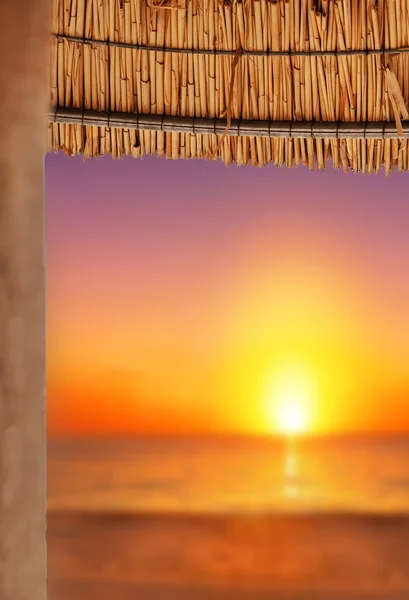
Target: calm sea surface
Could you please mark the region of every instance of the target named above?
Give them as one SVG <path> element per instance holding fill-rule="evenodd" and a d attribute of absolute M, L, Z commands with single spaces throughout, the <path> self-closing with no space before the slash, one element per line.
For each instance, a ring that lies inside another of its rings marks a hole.
<path fill-rule="evenodd" d="M 256 512 L 357 511 L 386 513 L 409 512 L 409 436 L 371 438 L 357 437 L 299 440 L 293 444 L 275 440 L 227 439 L 169 439 L 163 438 L 50 440 L 48 447 L 48 495 L 49 509 L 149 512 Z"/>

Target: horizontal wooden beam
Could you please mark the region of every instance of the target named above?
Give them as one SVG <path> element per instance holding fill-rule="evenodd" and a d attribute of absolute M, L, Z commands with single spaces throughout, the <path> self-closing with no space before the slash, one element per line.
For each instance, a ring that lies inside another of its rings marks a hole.
<path fill-rule="evenodd" d="M 238 51 L 241 51 L 243 55 L 254 56 L 291 57 L 360 56 L 409 54 L 409 47 L 405 47 L 390 49 L 380 48 L 382 49 L 334 50 L 308 51 L 284 51 L 262 50 L 248 50 L 239 48 L 234 50 L 187 48 L 153 46 L 127 43 L 78 37 L 60 34 L 51 34 L 58 40 L 97 46 L 98 45 L 144 51 L 169 53 L 206 55 L 235 56 Z"/>
<path fill-rule="evenodd" d="M 409 121 L 402 121 L 403 135 L 399 136 L 394 122 L 329 122 L 289 121 L 283 122 L 267 120 L 241 120 L 233 119 L 227 132 L 228 136 L 236 136 L 281 138 L 354 139 L 409 139 Z M 49 114 L 49 122 L 113 128 L 212 135 L 222 135 L 226 132 L 227 119 L 217 119 L 117 112 L 107 112 L 74 108 L 51 108 Z"/>

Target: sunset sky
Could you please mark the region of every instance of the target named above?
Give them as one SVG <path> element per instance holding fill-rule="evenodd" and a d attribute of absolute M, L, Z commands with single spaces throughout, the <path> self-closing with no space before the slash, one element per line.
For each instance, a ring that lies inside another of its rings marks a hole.
<path fill-rule="evenodd" d="M 88 161 L 56 155 L 46 157 L 47 263 L 47 408 L 50 434 L 115 433 L 197 433 L 240 432 L 252 434 L 277 432 L 280 405 L 293 402 L 303 410 L 303 428 L 310 433 L 409 430 L 409 175 L 396 173 L 389 179 L 333 172 L 311 173 L 305 169 L 241 168 L 197 161 L 165 161 L 156 158 Z"/>

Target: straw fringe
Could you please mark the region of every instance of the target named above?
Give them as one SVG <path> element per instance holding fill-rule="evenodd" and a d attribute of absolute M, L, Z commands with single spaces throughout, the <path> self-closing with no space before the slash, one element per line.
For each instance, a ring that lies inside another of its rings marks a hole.
<path fill-rule="evenodd" d="M 52 106 L 85 108 L 93 110 L 215 118 L 230 114 L 231 119 L 335 122 L 394 121 L 401 136 L 403 120 L 409 119 L 409 54 L 383 54 L 383 50 L 409 49 L 409 0 L 272 0 L 187 0 L 185 8 L 166 10 L 146 4 L 145 0 L 54 0 L 52 26 L 53 34 L 78 38 L 82 41 L 51 38 L 50 85 Z M 408 170 L 408 140 L 298 139 L 239 137 L 155 131 L 140 131 L 54 122 L 49 128 L 50 151 L 62 149 L 69 154 L 83 153 L 84 158 L 109 154 L 117 158 L 124 154 L 139 157 L 151 152 L 169 158 L 220 157 L 226 163 L 262 165 L 272 162 L 278 166 L 305 166 L 324 170 L 329 159 L 338 168 L 369 173 L 379 171 L 384 164 L 387 176 L 393 169 Z M 293 56 L 290 52 L 338 52 L 361 51 L 361 55 Z M 108 46 L 106 42 L 162 48 L 153 50 Z M 162 47 L 187 50 L 186 54 L 165 52 Z M 237 48 L 243 48 L 243 52 L 233 68 Z M 287 53 L 283 56 L 267 56 L 267 51 Z M 192 48 L 209 52 L 205 54 L 188 53 Z M 83 39 L 93 39 L 102 43 L 83 43 Z M 230 55 L 215 54 L 219 52 L 228 51 Z M 369 55 L 368 50 L 382 53 Z"/>

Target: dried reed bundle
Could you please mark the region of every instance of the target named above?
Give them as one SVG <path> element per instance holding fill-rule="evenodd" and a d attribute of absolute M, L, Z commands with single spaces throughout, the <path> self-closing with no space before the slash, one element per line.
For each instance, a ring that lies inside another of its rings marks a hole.
<path fill-rule="evenodd" d="M 186 4 L 172 0 L 170 10 L 164 10 L 160 0 L 70 0 L 54 0 L 52 32 L 80 40 L 51 38 L 50 43 L 51 102 L 53 106 L 147 114 L 255 120 L 337 122 L 393 121 L 400 136 L 403 121 L 409 119 L 409 54 L 394 50 L 409 48 L 409 0 L 186 0 Z M 304 165 L 324 170 L 329 159 L 339 169 L 377 173 L 384 165 L 387 176 L 393 170 L 409 170 L 408 139 L 361 139 L 240 137 L 184 132 L 145 131 L 76 124 L 54 123 L 49 126 L 50 151 L 62 149 L 69 154 L 82 153 L 86 158 L 110 153 L 117 159 L 124 154 L 140 157 L 151 152 L 169 158 L 221 158 L 226 163 L 262 165 L 272 162 L 278 166 Z M 152 50 L 84 43 L 82 39 L 156 48 Z M 162 51 L 157 48 L 207 51 L 201 54 Z M 319 53 L 336 52 L 361 54 L 323 55 Z M 283 56 L 269 56 L 266 52 L 283 52 Z M 292 56 L 294 52 L 308 54 Z"/>

